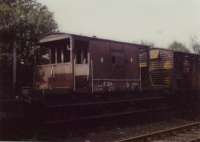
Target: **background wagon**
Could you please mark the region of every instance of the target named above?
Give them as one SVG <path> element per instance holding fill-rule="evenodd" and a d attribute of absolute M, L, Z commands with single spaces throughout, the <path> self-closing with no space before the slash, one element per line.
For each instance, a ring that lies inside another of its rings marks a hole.
<path fill-rule="evenodd" d="M 144 51 L 140 54 L 147 55 L 145 56 L 147 57 L 141 56 L 141 60 L 145 61 L 145 57 L 146 59 L 146 65 L 144 66 L 142 61 L 140 66 L 143 74 L 146 67 L 146 73 L 149 73 L 147 77 L 143 78 L 142 82 L 145 82 L 146 79 L 148 83 L 149 84 L 146 83 L 146 87 L 153 89 L 164 89 L 174 91 L 181 91 L 182 93 L 186 91 L 190 91 L 195 92 L 200 89 L 200 59 L 199 55 L 188 53 L 180 52 L 169 50 L 157 48 L 152 48 L 145 52 Z"/>

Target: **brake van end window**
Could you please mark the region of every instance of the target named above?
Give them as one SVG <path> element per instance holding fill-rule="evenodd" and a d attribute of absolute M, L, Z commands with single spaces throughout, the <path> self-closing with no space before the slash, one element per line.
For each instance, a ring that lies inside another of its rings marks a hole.
<path fill-rule="evenodd" d="M 43 48 L 39 48 L 37 51 L 37 64 L 40 65 L 50 64 L 50 53 L 48 48 L 42 47 Z"/>

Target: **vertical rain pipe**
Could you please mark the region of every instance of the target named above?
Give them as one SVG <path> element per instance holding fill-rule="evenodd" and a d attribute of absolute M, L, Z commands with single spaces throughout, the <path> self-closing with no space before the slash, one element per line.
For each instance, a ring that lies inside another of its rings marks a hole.
<path fill-rule="evenodd" d="M 91 71 L 92 83 L 92 95 L 94 91 L 94 83 L 93 80 L 94 82 L 93 77 L 93 61 L 91 57 Z"/>

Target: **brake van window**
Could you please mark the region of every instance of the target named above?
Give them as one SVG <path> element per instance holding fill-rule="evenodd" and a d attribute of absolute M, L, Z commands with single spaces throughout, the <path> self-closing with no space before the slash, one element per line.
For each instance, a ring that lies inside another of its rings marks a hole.
<path fill-rule="evenodd" d="M 63 49 L 63 59 L 65 63 L 70 62 L 70 50 L 68 49 L 69 47 L 67 45 L 67 49 L 65 46 Z"/>
<path fill-rule="evenodd" d="M 88 62 L 87 56 L 88 52 L 88 49 L 86 48 L 77 48 L 76 55 L 76 63 L 79 64 L 87 64 Z"/>
<path fill-rule="evenodd" d="M 70 62 L 70 51 L 66 48 L 68 47 L 63 47 L 65 46 L 57 48 L 57 63 L 65 63 Z"/>
<path fill-rule="evenodd" d="M 57 50 L 57 63 L 62 63 L 62 54 L 63 52 L 61 47 L 58 47 Z"/>
<path fill-rule="evenodd" d="M 51 64 L 60 63 L 66 63 L 70 62 L 70 50 L 68 48 L 70 47 L 63 45 L 64 46 L 60 45 L 54 45 L 50 47 L 51 55 L 50 53 L 51 59 Z"/>
<path fill-rule="evenodd" d="M 37 52 L 37 64 L 42 65 L 46 64 L 50 64 L 50 54 L 49 49 L 45 47 L 42 47 L 38 49 Z"/>
<path fill-rule="evenodd" d="M 56 62 L 56 49 L 57 48 L 53 47 L 49 50 L 51 50 L 51 64 L 55 64 Z"/>

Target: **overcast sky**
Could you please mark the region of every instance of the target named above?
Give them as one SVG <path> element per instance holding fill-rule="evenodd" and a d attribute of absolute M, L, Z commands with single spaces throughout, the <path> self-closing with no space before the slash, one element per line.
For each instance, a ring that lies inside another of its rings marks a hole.
<path fill-rule="evenodd" d="M 48 6 L 50 11 L 54 12 L 54 16 L 59 26 L 60 31 L 65 32 L 85 35 L 92 36 L 94 35 L 98 37 L 131 42 L 140 42 L 141 40 L 145 41 L 152 42 L 157 46 L 162 47 L 166 47 L 174 40 L 182 42 L 189 47 L 191 42 L 190 41 L 191 36 L 196 36 L 200 39 L 200 0 L 37 0 Z"/>

